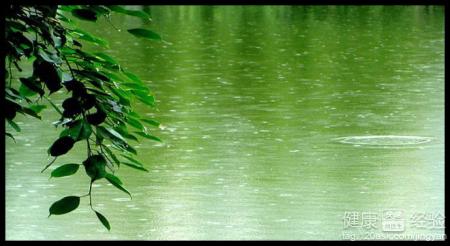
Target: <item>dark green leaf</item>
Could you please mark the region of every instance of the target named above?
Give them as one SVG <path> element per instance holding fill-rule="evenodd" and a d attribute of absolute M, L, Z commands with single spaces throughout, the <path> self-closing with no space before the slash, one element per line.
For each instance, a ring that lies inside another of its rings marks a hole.
<path fill-rule="evenodd" d="M 75 121 L 70 124 L 70 127 L 65 129 L 61 132 L 60 137 L 67 136 L 69 136 L 78 141 L 84 140 L 89 138 L 92 133 L 92 130 L 91 125 L 80 119 Z"/>
<path fill-rule="evenodd" d="M 40 116 L 34 111 L 26 107 L 22 107 L 22 112 L 29 115 L 34 117 L 38 119 L 41 119 L 41 116 Z"/>
<path fill-rule="evenodd" d="M 149 15 L 151 18 L 152 13 L 151 15 L 151 8 L 148 6 L 144 6 L 143 9 L 143 11 Z"/>
<path fill-rule="evenodd" d="M 98 109 L 95 113 L 87 115 L 87 120 L 90 124 L 94 125 L 98 125 L 104 122 L 107 116 L 105 112 L 102 110 Z"/>
<path fill-rule="evenodd" d="M 98 218 L 105 227 L 109 230 L 111 229 L 109 228 L 111 228 L 109 223 L 105 216 L 104 216 L 100 213 L 96 211 L 95 212 Z"/>
<path fill-rule="evenodd" d="M 91 5 L 90 4 L 89 9 L 96 12 L 98 16 L 99 15 L 106 15 L 110 13 L 110 10 L 100 5 Z"/>
<path fill-rule="evenodd" d="M 28 89 L 34 92 L 39 93 L 40 96 L 44 95 L 44 93 L 45 93 L 40 84 L 40 83 L 32 78 L 20 78 L 20 80 L 23 86 L 24 86 Z"/>
<path fill-rule="evenodd" d="M 50 93 L 57 91 L 62 87 L 61 82 L 61 74 L 59 70 L 53 65 L 55 64 L 42 60 L 38 59 L 33 63 L 34 71 L 33 71 L 40 79 L 40 80 L 44 82 L 49 90 L 50 90 Z"/>
<path fill-rule="evenodd" d="M 15 118 L 16 114 L 16 112 L 21 110 L 22 108 L 20 105 L 15 102 L 8 99 L 5 99 L 4 110 L 5 108 L 5 118 L 9 120 L 11 120 Z"/>
<path fill-rule="evenodd" d="M 126 79 L 121 76 L 121 75 L 114 72 L 112 72 L 102 71 L 102 73 L 110 79 L 110 80 L 118 82 L 120 81 L 124 81 Z"/>
<path fill-rule="evenodd" d="M 16 142 L 14 137 L 13 136 L 13 135 L 7 132 L 5 132 L 5 135 L 9 137 L 15 142 Z"/>
<path fill-rule="evenodd" d="M 49 150 L 50 155 L 53 156 L 58 156 L 66 154 L 73 146 L 75 142 L 75 141 L 72 137 L 68 136 L 64 136 L 62 137 L 61 137 L 53 143 Z"/>
<path fill-rule="evenodd" d="M 78 164 L 66 164 L 57 168 L 51 172 L 51 177 L 60 177 L 67 176 L 75 174 L 78 170 L 80 165 Z"/>
<path fill-rule="evenodd" d="M 10 126 L 11 124 L 11 128 L 12 127 L 18 132 L 22 131 L 21 130 L 20 128 L 13 120 L 7 119 L 7 120 L 9 124 Z"/>
<path fill-rule="evenodd" d="M 124 142 L 126 142 L 126 141 L 118 132 L 113 129 L 109 128 L 105 129 L 113 136 L 119 139 Z"/>
<path fill-rule="evenodd" d="M 130 134 L 126 128 L 127 127 L 118 126 L 120 127 L 117 127 L 113 128 L 125 138 L 130 139 L 135 141 L 139 141 L 138 140 L 134 135 Z"/>
<path fill-rule="evenodd" d="M 81 82 L 77 80 L 73 79 L 73 80 L 66 81 L 63 83 L 67 90 L 72 92 L 73 93 L 72 96 L 75 97 L 80 97 L 86 95 L 87 92 L 86 89 L 85 85 Z"/>
<path fill-rule="evenodd" d="M 106 146 L 104 144 L 103 147 L 104 149 L 107 153 L 113 160 L 117 166 L 120 166 L 120 162 L 113 152 Z"/>
<path fill-rule="evenodd" d="M 67 11 L 65 12 L 70 12 L 75 9 L 77 9 L 80 7 L 77 5 L 59 5 L 58 8 L 58 10 Z"/>
<path fill-rule="evenodd" d="M 111 64 L 116 65 L 118 64 L 118 62 L 108 55 L 107 54 L 100 52 L 98 52 L 93 54 L 101 58 Z"/>
<path fill-rule="evenodd" d="M 94 36 L 80 29 L 76 29 L 71 32 L 78 35 L 78 38 L 83 40 L 97 44 L 101 46 L 108 46 L 108 43 L 104 40 L 100 38 Z"/>
<path fill-rule="evenodd" d="M 137 28 L 133 29 L 129 29 L 128 32 L 134 35 L 134 36 L 148 39 L 157 40 L 161 40 L 161 39 L 160 35 L 150 30 L 140 28 Z"/>
<path fill-rule="evenodd" d="M 141 91 L 133 91 L 134 93 L 137 97 L 137 99 L 146 104 L 150 106 L 154 106 L 155 104 L 155 98 L 153 96 L 149 95 L 145 95 L 138 93 Z"/>
<path fill-rule="evenodd" d="M 146 20 L 150 20 L 150 15 L 143 11 L 135 10 L 129 10 L 122 7 L 118 5 L 109 5 L 108 8 L 115 12 L 121 13 L 124 14 L 141 18 Z"/>
<path fill-rule="evenodd" d="M 149 89 L 146 87 L 142 85 L 135 83 L 121 83 L 120 86 L 121 86 L 132 89 L 140 91 L 144 91 L 142 92 L 147 93 L 149 92 Z"/>
<path fill-rule="evenodd" d="M 148 139 L 154 140 L 160 142 L 161 142 L 163 141 L 159 138 L 155 136 L 147 134 L 148 133 L 142 132 L 135 132 L 135 133 Z"/>
<path fill-rule="evenodd" d="M 130 193 L 124 188 L 122 187 L 122 183 L 119 178 L 113 175 L 114 174 L 107 173 L 105 177 L 109 182 L 117 188 L 125 192 L 126 193 L 132 198 Z"/>
<path fill-rule="evenodd" d="M 73 22 L 73 21 L 62 14 L 61 13 L 57 13 L 57 19 L 58 19 L 69 24 L 72 24 Z"/>
<path fill-rule="evenodd" d="M 127 151 L 136 155 L 137 151 L 129 145 L 121 135 L 116 131 L 112 129 L 107 129 L 101 126 L 97 126 L 97 134 L 101 136 L 101 137 L 105 137 L 111 140 L 113 144 L 113 145 L 122 150 Z"/>
<path fill-rule="evenodd" d="M 129 152 L 135 154 L 133 155 L 137 155 L 137 151 L 129 145 L 125 145 L 127 146 L 124 146 L 124 150 L 128 151 Z"/>
<path fill-rule="evenodd" d="M 86 172 L 90 178 L 94 181 L 105 177 L 106 173 L 105 169 L 106 165 L 106 160 L 104 156 L 99 154 L 100 155 L 93 155 L 89 157 L 83 162 Z"/>
<path fill-rule="evenodd" d="M 135 159 L 126 155 L 121 154 L 121 156 L 122 156 L 132 162 L 136 164 L 136 165 L 143 166 L 142 163 L 141 163 Z"/>
<path fill-rule="evenodd" d="M 102 96 L 110 97 L 112 96 L 104 91 L 99 90 L 97 89 L 91 88 L 87 88 L 88 91 L 94 92 L 93 94 L 97 96 L 101 95 Z"/>
<path fill-rule="evenodd" d="M 93 11 L 89 9 L 73 9 L 71 12 L 74 16 L 80 19 L 85 20 L 92 21 L 96 21 L 97 19 L 96 13 Z"/>
<path fill-rule="evenodd" d="M 11 87 L 6 87 L 5 90 L 6 94 L 5 95 L 6 98 L 14 100 L 20 100 L 24 99 L 28 102 L 30 103 L 32 101 L 25 97 L 21 96 L 20 92 Z M 8 105 L 11 106 L 15 106 L 13 105 Z M 20 107 L 21 106 L 17 107 L 20 108 Z M 7 106 L 6 104 L 5 106 Z"/>
<path fill-rule="evenodd" d="M 129 78 L 133 81 L 137 83 L 142 85 L 143 83 L 139 78 L 138 76 L 130 72 L 123 70 L 121 71 Z"/>
<path fill-rule="evenodd" d="M 36 104 L 34 105 L 30 105 L 29 108 L 38 114 L 39 113 L 48 106 Z"/>
<path fill-rule="evenodd" d="M 144 127 L 140 121 L 130 117 L 127 118 L 127 123 L 132 126 L 140 130 L 143 130 L 144 128 Z"/>
<path fill-rule="evenodd" d="M 119 103 L 125 106 L 130 106 L 130 96 L 125 93 L 124 91 L 111 87 L 110 88 L 111 92 L 117 96 L 118 98 L 119 96 Z"/>
<path fill-rule="evenodd" d="M 63 109 L 64 107 L 63 116 L 67 118 L 71 118 L 82 113 L 82 109 L 80 101 L 77 99 L 79 98 L 71 97 L 69 98 L 67 98 L 62 104 Z"/>
<path fill-rule="evenodd" d="M 81 95 L 81 103 L 84 110 L 88 110 L 95 106 L 97 102 L 96 96 L 92 94 L 83 94 L 85 95 Z"/>
<path fill-rule="evenodd" d="M 55 215 L 59 215 L 68 213 L 76 209 L 79 205 L 80 201 L 80 197 L 76 196 L 67 196 L 56 202 L 52 204 L 49 210 L 50 214 L 49 216 L 53 214 Z"/>
<path fill-rule="evenodd" d="M 120 163 L 127 166 L 128 166 L 135 169 L 144 171 L 148 172 L 149 171 L 145 168 L 141 166 L 137 165 L 133 163 L 123 162 Z"/>
<path fill-rule="evenodd" d="M 159 127 L 160 123 L 158 121 L 150 119 L 139 119 L 142 121 L 154 126 Z"/>

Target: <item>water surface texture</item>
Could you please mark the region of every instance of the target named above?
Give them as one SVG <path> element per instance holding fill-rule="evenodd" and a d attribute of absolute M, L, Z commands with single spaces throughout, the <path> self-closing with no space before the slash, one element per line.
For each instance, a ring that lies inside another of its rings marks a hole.
<path fill-rule="evenodd" d="M 405 229 L 400 235 L 416 233 L 445 233 L 443 228 L 422 228 L 412 223 L 417 213 L 444 214 L 444 9 L 440 7 L 410 6 L 331 7 L 249 6 L 152 6 L 153 23 L 147 24 L 133 17 L 113 16 L 112 23 L 124 31 L 118 32 L 106 21 L 100 21 L 97 25 L 80 21 L 84 28 L 110 41 L 110 48 L 105 50 L 149 85 L 159 101 L 156 111 L 138 104 L 139 113 L 158 119 L 165 126 L 152 132 L 164 140 L 164 144 L 148 141 L 133 144 L 149 171 L 144 173 L 123 166 L 118 173 L 133 196 L 132 200 L 102 179 L 94 186 L 93 197 L 94 206 L 109 218 L 112 228 L 111 233 L 106 231 L 89 208 L 86 198 L 77 210 L 66 215 L 47 217 L 49 205 L 66 195 L 81 195 L 87 192 L 89 181 L 82 169 L 75 176 L 48 180 L 49 172 L 41 174 L 40 170 L 49 162 L 46 151 L 61 130 L 50 126 L 58 117 L 49 110 L 45 111 L 43 122 L 18 116 L 18 123 L 23 130 L 16 136 L 17 144 L 6 138 L 6 239 L 343 239 L 343 233 L 356 231 L 346 223 L 351 214 L 376 213 L 378 217 L 371 232 L 382 233 L 381 219 L 385 210 L 401 210 Z M 429 142 L 406 148 L 359 148 L 351 144 L 336 143 L 335 139 L 350 136 L 381 136 L 415 136 L 434 139 Z M 124 30 L 141 26 L 148 27 L 160 33 L 166 42 L 154 42 L 133 37 Z M 85 146 L 78 143 L 73 153 L 62 158 L 55 164 L 80 163 L 85 159 Z"/>

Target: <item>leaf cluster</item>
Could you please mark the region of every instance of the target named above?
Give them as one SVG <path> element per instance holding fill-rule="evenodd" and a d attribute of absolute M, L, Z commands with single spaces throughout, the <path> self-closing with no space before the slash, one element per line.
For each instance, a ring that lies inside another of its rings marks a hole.
<path fill-rule="evenodd" d="M 121 66 L 114 58 L 103 52 L 88 52 L 82 47 L 87 43 L 107 47 L 108 41 L 87 32 L 80 28 L 77 22 L 89 21 L 94 22 L 101 18 L 111 18 L 112 13 L 123 14 L 150 21 L 151 17 L 149 12 L 138 10 L 131 10 L 125 7 L 116 5 L 88 5 L 46 6 L 40 5 L 32 6 L 8 5 L 5 18 L 5 49 L 6 56 L 5 69 L 5 119 L 16 132 L 22 131 L 15 121 L 17 113 L 41 119 L 40 112 L 48 106 L 43 102 L 43 98 L 60 117 L 52 124 L 63 129 L 48 150 L 48 154 L 55 158 L 42 171 L 46 169 L 56 161 L 59 156 L 66 155 L 77 144 L 86 144 L 87 158 L 81 163 L 70 163 L 61 165 L 51 172 L 51 177 L 59 178 L 75 174 L 83 166 L 86 174 L 91 180 L 89 187 L 90 206 L 102 224 L 109 230 L 110 225 L 106 217 L 93 208 L 91 192 L 93 183 L 104 179 L 120 190 L 130 194 L 124 187 L 122 182 L 114 173 L 122 164 L 140 171 L 147 171 L 143 164 L 135 158 L 137 152 L 129 141 L 138 142 L 145 138 L 157 141 L 162 141 L 150 133 L 150 127 L 160 126 L 156 120 L 145 118 L 132 109 L 137 102 L 152 107 L 156 105 L 153 94 L 139 77 Z M 56 202 L 49 209 L 50 215 L 60 215 L 76 210 L 82 196 L 67 196 Z M 158 34 L 150 30 L 139 28 L 132 28 L 127 31 L 134 36 L 152 40 L 162 40 Z M 61 91 L 65 92 L 66 97 L 60 105 L 51 99 L 52 94 Z M 25 64 L 30 64 L 32 72 L 29 76 L 22 76 Z M 6 131 L 5 135 L 15 139 L 12 133 Z"/>

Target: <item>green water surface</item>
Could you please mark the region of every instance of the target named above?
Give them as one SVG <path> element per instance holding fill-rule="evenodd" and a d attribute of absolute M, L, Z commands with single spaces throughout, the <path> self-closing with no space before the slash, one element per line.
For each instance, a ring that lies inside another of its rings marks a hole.
<path fill-rule="evenodd" d="M 413 226 L 412 220 L 417 213 L 444 214 L 444 7 L 418 6 L 151 6 L 153 21 L 149 24 L 133 17 L 113 16 L 112 24 L 123 31 L 117 31 L 107 21 L 101 20 L 96 24 L 78 21 L 82 27 L 109 41 L 109 49 L 95 48 L 109 53 L 127 68 L 140 76 L 157 96 L 157 108 L 153 109 L 137 104 L 138 113 L 158 119 L 163 127 L 152 132 L 163 139 L 163 143 L 150 141 L 132 142 L 139 153 L 138 159 L 145 163 L 148 173 L 122 167 L 118 173 L 133 196 L 132 200 L 103 180 L 94 185 L 93 198 L 94 206 L 109 218 L 113 230 L 107 232 L 89 208 L 87 199 L 82 200 L 79 208 L 70 214 L 47 218 L 49 205 L 66 195 L 81 195 L 87 192 L 89 181 L 83 170 L 71 177 L 48 179 L 49 172 L 41 174 L 40 170 L 50 161 L 46 152 L 61 130 L 50 125 L 59 118 L 49 109 L 43 112 L 43 121 L 17 116 L 22 132 L 16 135 L 16 143 L 6 138 L 6 239 L 127 239 L 146 240 L 169 239 L 342 239 L 345 233 L 363 234 L 369 231 L 382 234 L 383 210 L 402 210 L 405 230 L 396 234 L 443 234 L 445 229 Z M 332 139 L 348 136 L 367 136 L 371 135 L 428 136 L 433 141 L 408 148 L 370 148 L 338 143 Z M 346 216 L 352 213 L 377 213 L 376 227 L 369 230 L 345 226 Z M 141 26 L 150 28 L 161 34 L 165 42 L 155 42 L 132 37 L 124 30 Z M 50 169 L 65 163 L 82 163 L 86 154 L 85 146 L 79 142 L 71 154 L 63 157 Z M 59 104 L 63 94 L 52 95 Z"/>

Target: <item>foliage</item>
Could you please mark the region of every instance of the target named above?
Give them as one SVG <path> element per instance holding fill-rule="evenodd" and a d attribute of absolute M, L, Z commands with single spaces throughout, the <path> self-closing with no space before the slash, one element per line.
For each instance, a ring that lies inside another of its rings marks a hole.
<path fill-rule="evenodd" d="M 5 51 L 6 55 L 5 68 L 5 118 L 9 125 L 18 132 L 22 131 L 14 120 L 18 113 L 41 119 L 40 112 L 47 106 L 42 102 L 44 98 L 61 117 L 53 124 L 63 130 L 47 151 L 54 159 L 44 167 L 42 172 L 54 163 L 58 157 L 69 153 L 74 145 L 85 144 L 87 151 L 86 160 L 82 163 L 71 163 L 62 165 L 51 172 L 51 177 L 63 177 L 75 174 L 82 164 L 90 180 L 88 195 L 78 196 L 67 196 L 54 203 L 49 209 L 50 215 L 58 215 L 70 212 L 77 208 L 82 197 L 89 197 L 89 204 L 101 223 L 110 231 L 110 225 L 107 219 L 92 206 L 92 184 L 98 180 L 105 179 L 117 188 L 131 196 L 119 178 L 113 174 L 122 164 L 138 170 L 147 171 L 142 164 L 133 157 L 137 152 L 127 140 L 139 141 L 138 136 L 160 141 L 160 139 L 150 134 L 146 126 L 159 126 L 158 122 L 152 119 L 143 118 L 133 110 L 133 103 L 137 100 L 149 106 L 154 106 L 154 98 L 147 87 L 137 76 L 121 67 L 113 58 L 102 52 L 90 53 L 83 50 L 83 43 L 87 42 L 101 46 L 107 46 L 107 42 L 79 28 L 72 16 L 85 21 L 96 21 L 100 18 L 110 19 L 112 12 L 128 15 L 150 21 L 150 13 L 138 10 L 132 10 L 119 6 L 30 6 L 8 5 L 5 18 Z M 160 36 L 155 32 L 140 28 L 134 28 L 127 31 L 133 35 L 143 38 L 161 40 Z M 63 100 L 62 105 L 52 101 L 50 95 L 59 91 L 66 91 L 67 98 Z M 28 64 L 32 72 L 31 76 L 23 76 L 19 74 Z M 14 138 L 12 133 L 6 132 L 6 136 Z M 129 131 L 128 126 L 135 128 L 133 132 Z"/>

